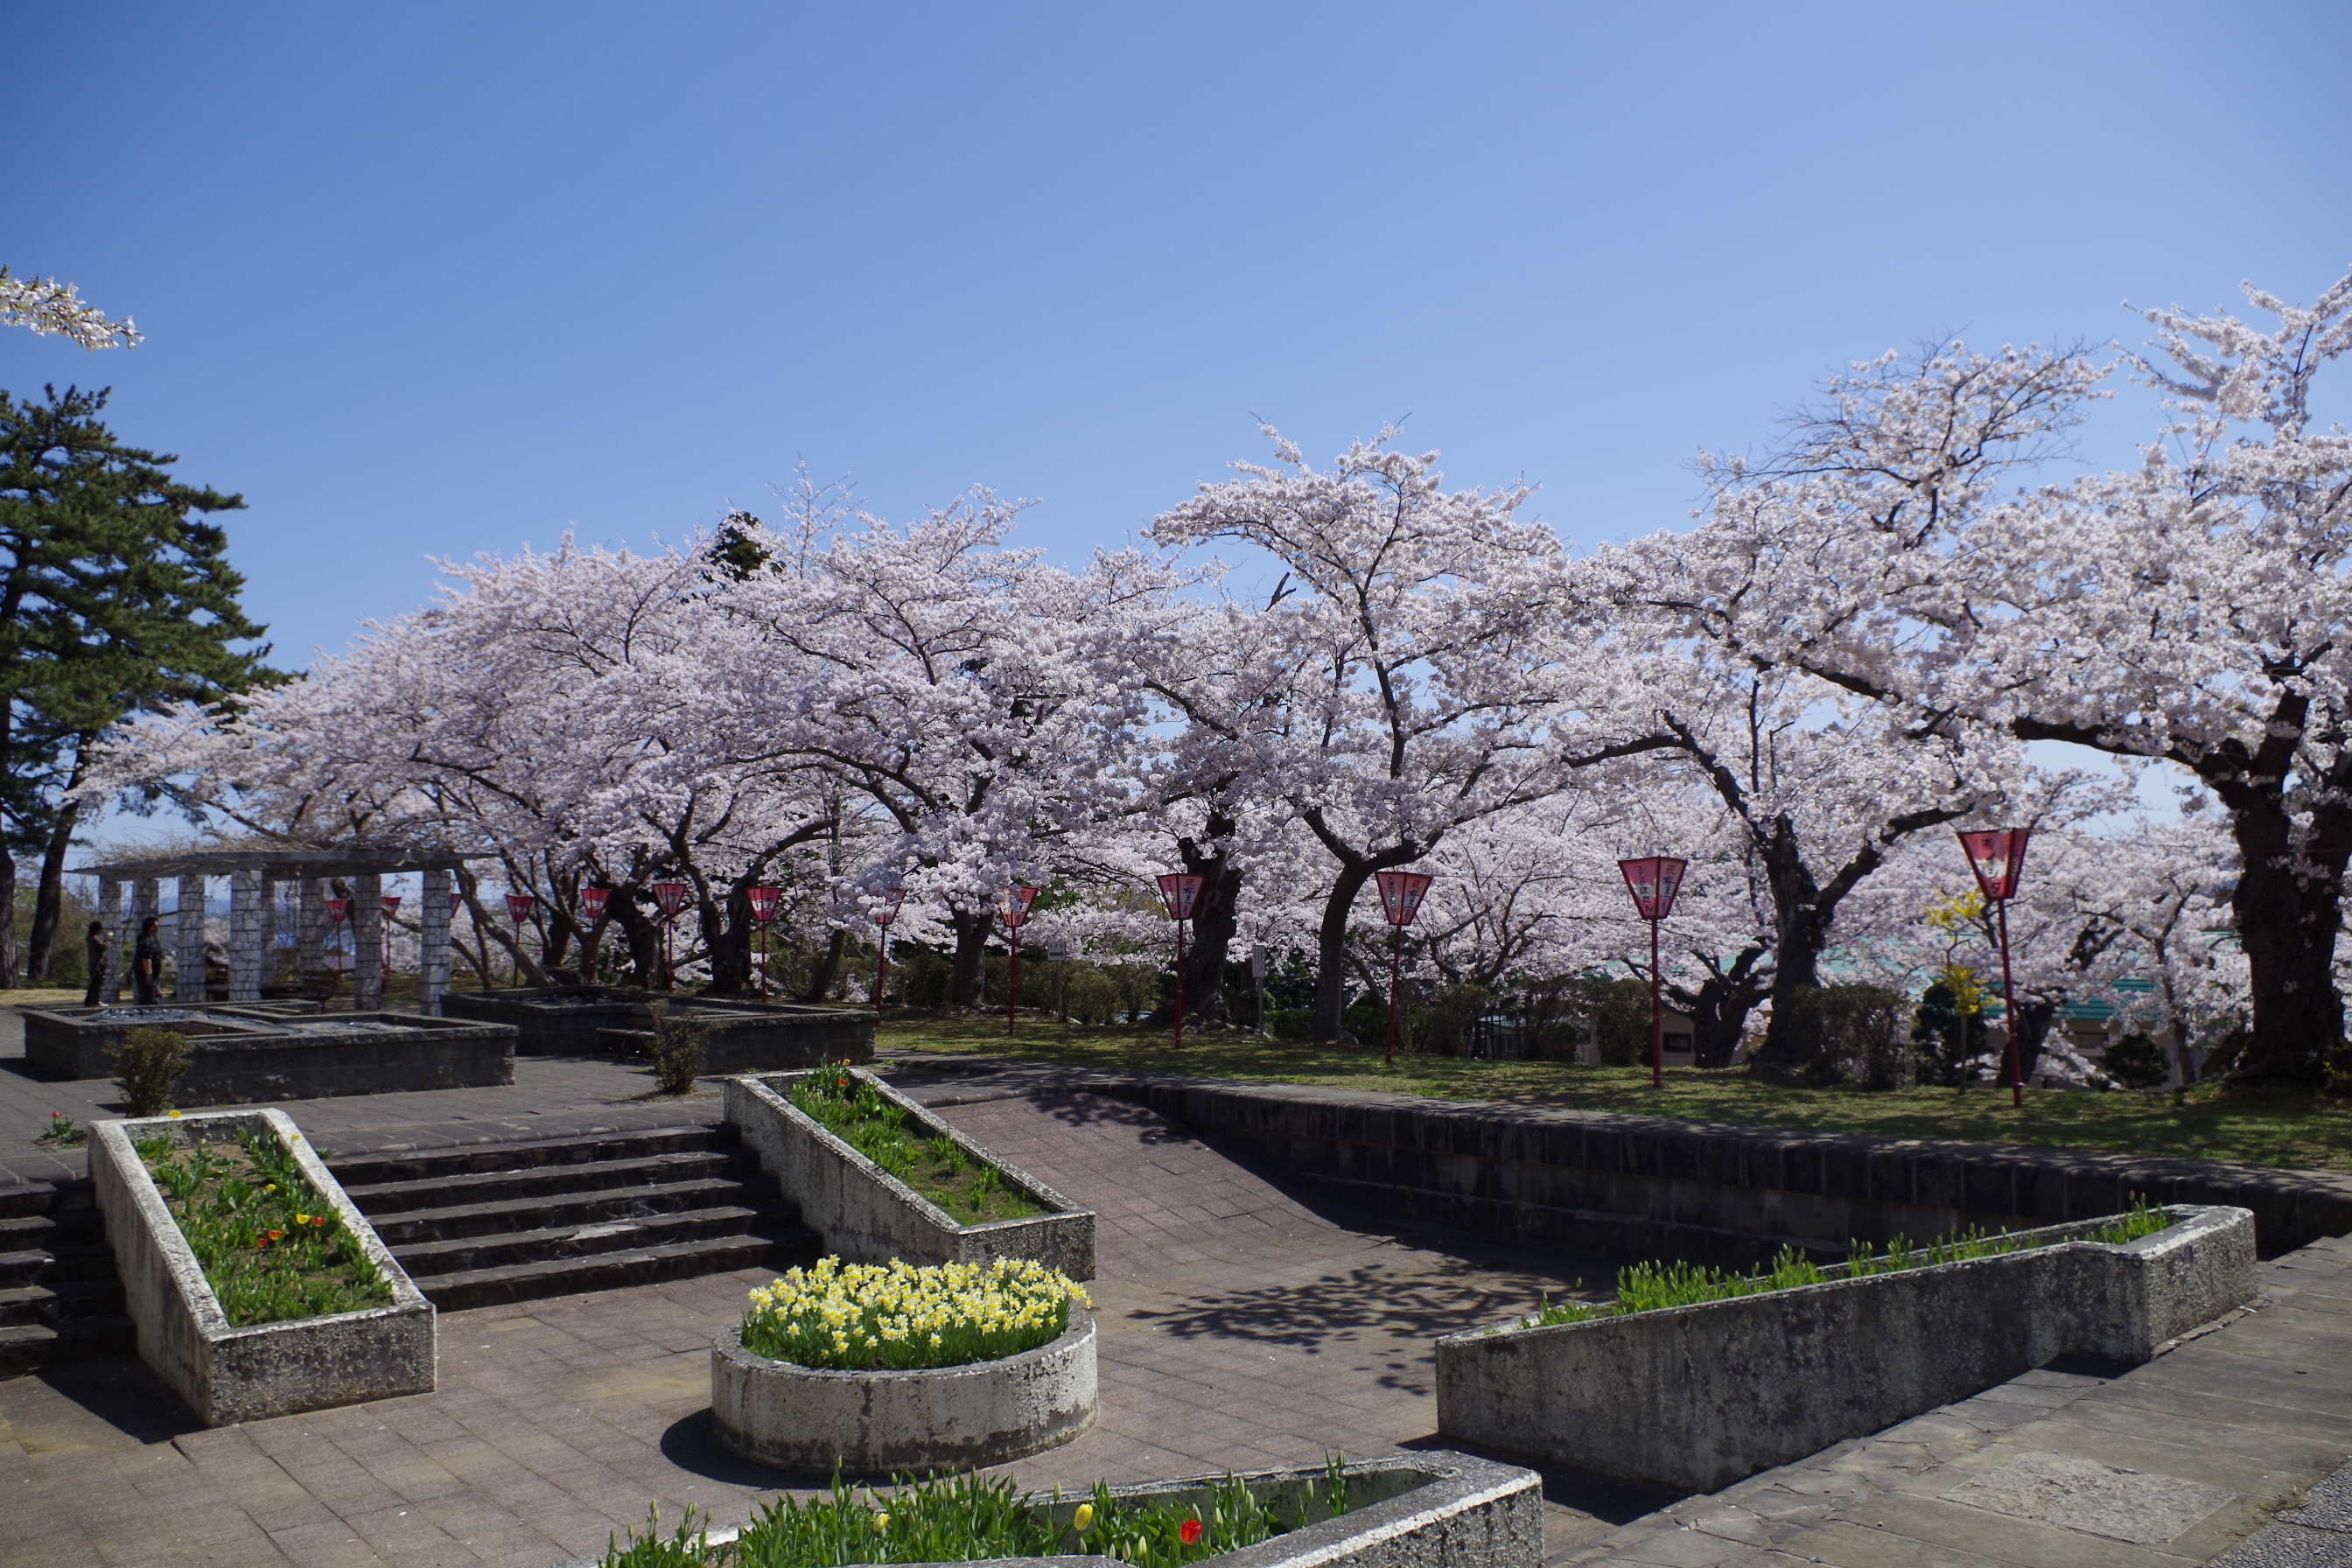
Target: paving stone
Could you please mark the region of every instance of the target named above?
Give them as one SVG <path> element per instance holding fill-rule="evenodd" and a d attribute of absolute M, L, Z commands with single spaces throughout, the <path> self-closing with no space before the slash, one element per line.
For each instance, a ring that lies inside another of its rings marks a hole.
<path fill-rule="evenodd" d="M 2158 1545 L 2174 1539 L 2236 1498 L 2232 1490 L 2170 1476 L 2118 1468 L 2064 1454 L 2031 1450 L 1942 1494 L 1945 1499 L 1975 1508 L 2142 1545 Z"/>

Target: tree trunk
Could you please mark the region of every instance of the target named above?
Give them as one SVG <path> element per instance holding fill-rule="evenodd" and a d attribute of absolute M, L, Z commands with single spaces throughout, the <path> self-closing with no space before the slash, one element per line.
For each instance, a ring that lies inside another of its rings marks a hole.
<path fill-rule="evenodd" d="M 1759 982 L 1751 972 L 1765 953 L 1759 946 L 1743 950 L 1727 971 L 1711 973 L 1696 991 L 1676 984 L 1665 988 L 1669 1000 L 1692 1016 L 1695 1067 L 1703 1068 L 1727 1068 L 1744 1033 L 1748 1018 L 1768 992 L 1769 983 Z"/>
<path fill-rule="evenodd" d="M 1181 837 L 1176 843 L 1185 872 L 1204 878 L 1190 923 L 1181 984 L 1187 1018 L 1223 1022 L 1228 1020 L 1223 993 L 1232 942 L 1238 928 L 1238 898 L 1244 874 L 1230 863 L 1231 836 L 1236 824 L 1214 812 L 1207 821 L 1204 842 Z M 1152 1016 L 1154 1024 L 1172 1023 L 1173 997 Z"/>
<path fill-rule="evenodd" d="M 718 900 L 705 897 L 698 912 L 712 975 L 705 994 L 718 995 L 740 995 L 753 990 L 752 938 L 753 921 L 747 889 L 751 884 L 748 879 L 738 879 Z"/>
<path fill-rule="evenodd" d="M 1347 976 L 1347 931 L 1354 900 L 1375 872 L 1372 862 L 1358 858 L 1344 862 L 1327 900 L 1318 932 L 1318 963 L 1313 1026 L 1313 1038 L 1357 1044 L 1344 1028 L 1343 1018 Z"/>
<path fill-rule="evenodd" d="M 79 815 L 79 802 L 69 802 L 60 809 L 44 849 L 25 970 L 29 981 L 47 979 L 62 912 L 62 868 Z M 79 766 L 68 787 L 74 787 L 79 781 Z"/>
<path fill-rule="evenodd" d="M 1831 911 L 1820 907 L 1820 889 L 1799 848 L 1791 825 L 1784 817 L 1764 849 L 1763 859 L 1775 906 L 1776 948 L 1771 994 L 1774 1004 L 1764 1041 L 1750 1064 L 1768 1074 L 1787 1075 L 1799 1071 L 1818 1050 L 1820 1024 L 1814 1010 L 1793 1005 L 1794 994 L 1819 986 L 1819 963 L 1825 948 Z"/>
<path fill-rule="evenodd" d="M 16 887 L 16 872 L 13 855 L 0 844 L 0 989 L 13 988 L 16 985 L 17 965 L 17 949 L 15 933 Z"/>
<path fill-rule="evenodd" d="M 658 924 L 646 915 L 631 896 L 633 889 L 615 889 L 607 905 L 608 917 L 621 926 L 630 956 L 634 983 L 638 989 L 652 990 L 658 989 L 662 952 L 662 938 Z"/>
<path fill-rule="evenodd" d="M 2018 1004 L 2018 1042 L 2021 1081 L 2030 1083 L 2045 1047 L 2058 1010 L 2057 1003 L 2042 1000 L 2027 1000 Z M 2005 1061 L 2001 1074 L 2006 1075 Z"/>
<path fill-rule="evenodd" d="M 2238 820 L 2244 865 L 2232 901 L 2240 940 L 2248 959 L 2252 1017 L 2252 1039 L 2229 1075 L 2232 1082 L 2308 1089 L 2325 1081 L 2329 1061 L 2343 1047 L 2344 1009 L 2335 986 L 2334 963 L 2344 858 L 2341 853 L 2318 861 L 2287 854 L 2284 833 L 2251 832 L 2242 814 Z"/>
<path fill-rule="evenodd" d="M 837 926 L 830 933 L 810 982 L 800 999 L 805 1003 L 814 1004 L 824 1001 L 839 973 L 846 950 L 849 933 Z"/>
<path fill-rule="evenodd" d="M 977 1008 L 982 1005 L 985 975 L 985 951 L 994 922 L 992 914 L 954 910 L 950 917 L 957 937 L 950 976 L 949 1001 L 951 1006 Z"/>

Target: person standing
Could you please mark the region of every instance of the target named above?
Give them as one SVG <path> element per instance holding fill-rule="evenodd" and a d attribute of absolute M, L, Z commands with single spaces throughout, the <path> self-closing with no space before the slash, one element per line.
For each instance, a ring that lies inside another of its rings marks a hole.
<path fill-rule="evenodd" d="M 103 994 L 107 977 L 107 967 L 113 938 L 103 920 L 94 919 L 89 922 L 86 942 L 87 985 L 83 1006 L 103 1006 L 110 999 Z"/>
<path fill-rule="evenodd" d="M 136 944 L 133 960 L 134 1005 L 160 1005 L 163 947 L 160 938 L 160 917 L 150 915 L 143 921 Z"/>

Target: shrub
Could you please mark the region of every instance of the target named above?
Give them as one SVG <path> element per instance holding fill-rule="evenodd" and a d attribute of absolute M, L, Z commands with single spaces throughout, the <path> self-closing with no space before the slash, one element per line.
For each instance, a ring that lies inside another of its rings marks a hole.
<path fill-rule="evenodd" d="M 2107 1047 L 2100 1065 L 2105 1074 L 2127 1089 L 2146 1089 L 2160 1086 L 2169 1075 L 2169 1065 L 2159 1045 L 2145 1032 L 2125 1035 Z"/>
<path fill-rule="evenodd" d="M 1902 1087 L 1906 1064 L 1896 1037 L 1906 1001 L 1898 992 L 1868 984 L 1801 988 L 1775 1001 L 1775 1006 L 1789 1012 L 1789 1026 L 1806 1047 L 1802 1070 L 1808 1078 L 1827 1082 L 1853 1076 L 1873 1089 Z"/>
<path fill-rule="evenodd" d="M 118 1044 L 106 1051 L 107 1059 L 117 1070 L 117 1081 L 134 1117 L 155 1117 L 170 1111 L 173 1108 L 173 1092 L 193 1060 L 187 1038 L 178 1032 L 144 1025 L 128 1031 Z"/>
<path fill-rule="evenodd" d="M 895 1370 L 954 1366 L 1012 1356 L 1050 1342 L 1066 1331 L 1069 1305 L 1088 1303 L 1085 1291 L 1067 1277 L 1032 1259 L 1000 1258 L 986 1266 L 956 1263 L 918 1268 L 898 1259 L 885 1265 L 846 1265 L 830 1256 L 807 1268 L 793 1268 L 769 1287 L 754 1289 L 741 1327 L 741 1343 L 751 1353 L 807 1367 L 855 1370 Z"/>
<path fill-rule="evenodd" d="M 660 1093 L 680 1095 L 691 1092 L 703 1069 L 710 1025 L 690 1015 L 672 1017 L 668 1003 L 653 1005 L 653 1037 L 650 1051 L 654 1072 Z"/>

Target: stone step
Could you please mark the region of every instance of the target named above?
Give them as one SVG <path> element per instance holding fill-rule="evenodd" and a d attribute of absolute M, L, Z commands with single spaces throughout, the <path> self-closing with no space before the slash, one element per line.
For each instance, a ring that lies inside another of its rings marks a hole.
<path fill-rule="evenodd" d="M 123 1288 L 118 1280 L 69 1282 L 57 1287 L 32 1285 L 0 1289 L 0 1326 L 63 1325 L 69 1322 L 119 1315 L 124 1301 Z"/>
<path fill-rule="evenodd" d="M 815 1234 L 796 1226 L 772 1236 L 735 1235 L 580 1258 L 557 1258 L 507 1267 L 468 1270 L 415 1279 L 420 1289 L 444 1311 L 574 1294 L 746 1268 L 781 1269 L 815 1258 L 820 1247 Z"/>
<path fill-rule="evenodd" d="M 89 1178 L 81 1178 L 67 1181 L 0 1184 L 0 1220 L 34 1216 L 87 1214 L 94 1223 L 96 1216 L 94 1190 Z"/>
<path fill-rule="evenodd" d="M 64 1362 L 136 1353 L 136 1330 L 127 1317 L 111 1315 L 69 1320 L 53 1325 L 45 1323 L 0 1327 L 0 1377 L 27 1375 Z"/>
<path fill-rule="evenodd" d="M 772 1180 L 711 1177 L 547 1196 L 530 1196 L 405 1212 L 369 1212 L 370 1220 L 387 1245 L 393 1247 L 511 1233 L 520 1229 L 577 1226 L 710 1206 L 773 1194 Z"/>
<path fill-rule="evenodd" d="M 393 1247 L 394 1255 L 413 1278 L 466 1272 L 561 1259 L 584 1258 L 685 1242 L 799 1232 L 797 1209 L 788 1204 L 757 1207 L 731 1204 L 572 1226 L 557 1226 Z"/>
<path fill-rule="evenodd" d="M 431 1208 L 448 1208 L 661 1185 L 685 1180 L 755 1176 L 759 1169 L 756 1159 L 740 1150 L 666 1152 L 615 1159 L 558 1163 L 534 1163 L 386 1182 L 354 1184 L 340 1172 L 336 1174 L 355 1204 L 373 1219 L 376 1214 L 412 1215 Z"/>
<path fill-rule="evenodd" d="M 0 1219 L 0 1254 L 47 1249 L 103 1240 L 102 1218 L 93 1207 L 47 1215 L 37 1215 Z"/>
<path fill-rule="evenodd" d="M 90 1280 L 112 1280 L 116 1276 L 114 1255 L 103 1240 L 33 1247 L 0 1252 L 0 1288 Z"/>
<path fill-rule="evenodd" d="M 731 1129 L 698 1124 L 642 1131 L 464 1146 L 444 1150 L 388 1152 L 341 1155 L 326 1162 L 340 1182 L 348 1188 L 355 1184 L 377 1185 L 546 1166 L 631 1160 L 657 1155 L 736 1149 L 738 1145 Z"/>

